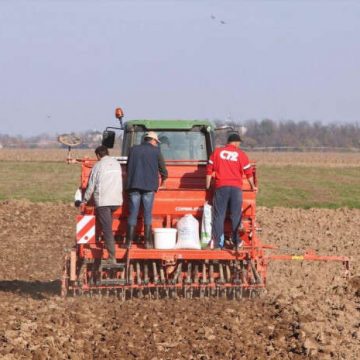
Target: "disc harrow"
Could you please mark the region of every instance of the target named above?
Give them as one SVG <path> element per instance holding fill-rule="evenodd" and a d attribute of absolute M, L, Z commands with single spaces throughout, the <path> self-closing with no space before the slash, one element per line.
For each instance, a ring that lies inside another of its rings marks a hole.
<path fill-rule="evenodd" d="M 239 299 L 243 297 L 253 297 L 259 295 L 265 286 L 265 280 L 259 271 L 257 262 L 251 259 L 231 260 L 158 260 L 132 260 L 110 264 L 96 259 L 92 261 L 82 261 L 78 264 L 76 280 L 70 280 L 67 269 L 64 269 L 63 286 L 63 295 L 70 294 L 74 296 L 81 295 L 97 295 L 104 296 L 113 295 L 118 296 L 121 300 L 130 299 L 134 297 L 151 299 L 170 298 L 217 297 L 232 299 Z M 65 267 L 69 267 L 69 261 L 65 261 Z"/>

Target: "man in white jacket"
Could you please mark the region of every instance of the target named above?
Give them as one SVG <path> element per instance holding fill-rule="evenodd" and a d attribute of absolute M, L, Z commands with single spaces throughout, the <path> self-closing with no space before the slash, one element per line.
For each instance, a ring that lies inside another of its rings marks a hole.
<path fill-rule="evenodd" d="M 120 163 L 114 158 L 109 156 L 108 148 L 102 145 L 96 148 L 95 153 L 97 157 L 98 161 L 92 169 L 89 179 L 87 188 L 84 197 L 84 202 L 87 203 L 93 195 L 96 211 L 96 215 L 99 220 L 102 228 L 106 247 L 109 253 L 109 262 L 116 263 L 115 250 L 115 242 L 112 230 L 112 214 L 117 208 L 123 204 L 123 196 L 122 173 Z"/>

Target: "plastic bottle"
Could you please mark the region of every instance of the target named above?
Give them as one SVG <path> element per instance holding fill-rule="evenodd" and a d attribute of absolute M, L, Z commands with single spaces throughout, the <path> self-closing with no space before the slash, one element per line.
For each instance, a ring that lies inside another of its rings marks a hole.
<path fill-rule="evenodd" d="M 74 203 L 76 207 L 79 207 L 82 201 L 82 193 L 80 188 L 78 188 L 75 193 L 74 198 Z"/>

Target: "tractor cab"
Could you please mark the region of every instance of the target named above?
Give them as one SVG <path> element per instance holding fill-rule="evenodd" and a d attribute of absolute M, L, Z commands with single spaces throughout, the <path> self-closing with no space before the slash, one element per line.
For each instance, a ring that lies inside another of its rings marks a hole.
<path fill-rule="evenodd" d="M 213 127 L 211 123 L 206 121 L 192 120 L 181 121 L 175 120 L 134 120 L 126 123 L 124 131 L 124 135 L 122 149 L 122 156 L 127 156 L 130 148 L 143 142 L 144 136 L 147 131 L 154 131 L 158 134 L 160 150 L 166 160 L 177 160 L 206 161 L 212 150 L 213 146 Z"/>
<path fill-rule="evenodd" d="M 214 125 L 208 121 L 194 120 L 132 120 L 127 122 L 120 128 L 108 128 L 104 131 L 102 144 L 110 148 L 114 148 L 115 136 L 115 129 L 123 130 L 122 139 L 121 158 L 127 158 L 131 146 L 142 144 L 146 132 L 154 130 L 157 134 L 160 142 L 159 146 L 165 160 L 186 161 L 207 161 L 214 147 Z"/>

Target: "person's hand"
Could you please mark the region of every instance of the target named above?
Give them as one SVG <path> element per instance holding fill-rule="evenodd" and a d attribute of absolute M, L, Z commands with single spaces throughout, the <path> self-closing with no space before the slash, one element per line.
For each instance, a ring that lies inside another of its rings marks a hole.
<path fill-rule="evenodd" d="M 80 211 L 83 212 L 85 211 L 86 203 L 87 205 L 86 201 L 81 201 L 80 207 Z"/>
<path fill-rule="evenodd" d="M 206 188 L 205 195 L 205 201 L 206 201 L 211 205 L 213 200 L 214 194 L 214 187 L 210 186 L 207 190 Z"/>
<path fill-rule="evenodd" d="M 159 187 L 159 189 L 166 189 L 166 181 L 162 181 L 162 182 Z"/>

